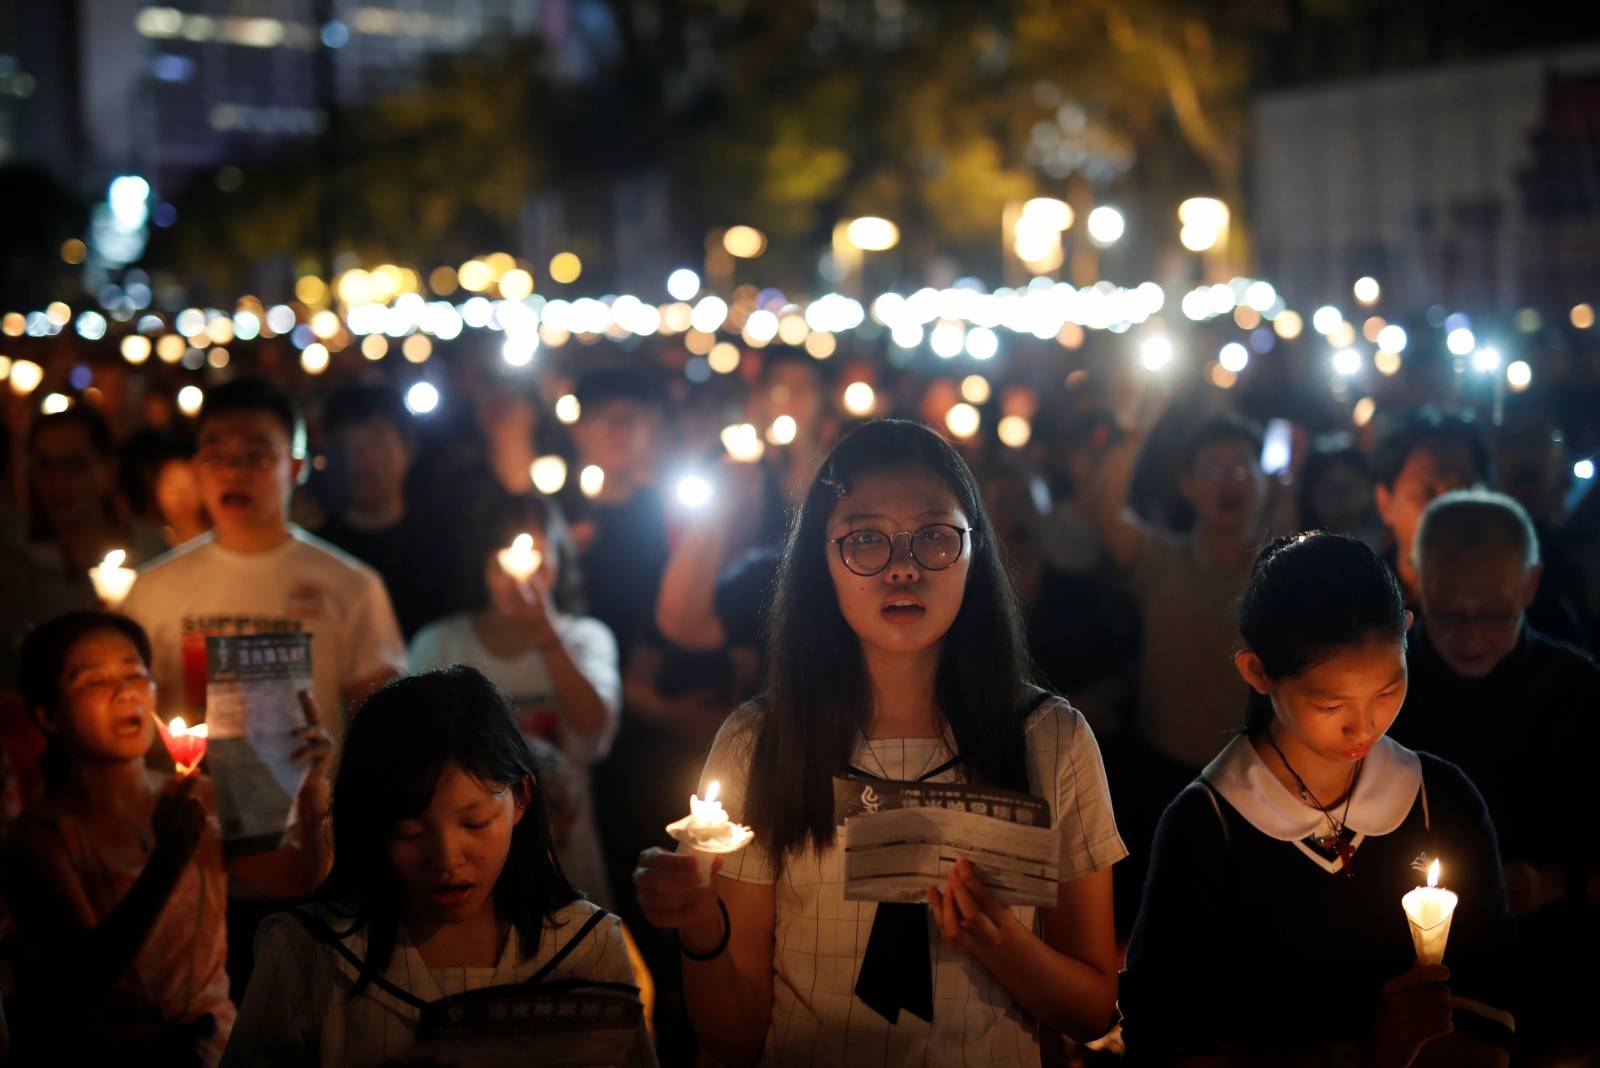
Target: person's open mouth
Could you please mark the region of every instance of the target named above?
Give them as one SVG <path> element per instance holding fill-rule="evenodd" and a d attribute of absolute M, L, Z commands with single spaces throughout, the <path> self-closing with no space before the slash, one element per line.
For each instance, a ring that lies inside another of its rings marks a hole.
<path fill-rule="evenodd" d="M 891 623 L 900 624 L 910 624 L 920 619 L 926 614 L 926 609 L 919 600 L 908 595 L 895 595 L 888 599 L 881 610 L 883 617 Z"/>
<path fill-rule="evenodd" d="M 441 885 L 435 889 L 431 896 L 435 904 L 445 909 L 457 908 L 465 904 L 471 895 L 475 885 L 470 883 L 455 883 Z"/>

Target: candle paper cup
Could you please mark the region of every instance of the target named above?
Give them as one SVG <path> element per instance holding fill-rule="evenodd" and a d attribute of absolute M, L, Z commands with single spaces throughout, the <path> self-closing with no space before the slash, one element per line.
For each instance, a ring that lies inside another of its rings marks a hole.
<path fill-rule="evenodd" d="M 709 886 L 712 878 L 714 861 L 721 854 L 696 848 L 692 852 L 696 861 L 696 871 L 700 886 Z"/>
<path fill-rule="evenodd" d="M 690 817 L 686 817 L 667 826 L 666 831 L 695 857 L 700 886 L 710 886 L 713 864 L 716 857 L 730 855 L 745 847 L 753 838 L 753 833 L 749 828 L 729 821 L 727 833 L 718 834 L 713 842 L 703 842 L 700 835 L 689 828 Z"/>
<path fill-rule="evenodd" d="M 1457 894 L 1447 890 L 1418 887 L 1404 896 L 1403 902 L 1413 943 L 1419 962 L 1426 965 L 1441 964 L 1446 949 L 1454 910 L 1458 901 Z"/>

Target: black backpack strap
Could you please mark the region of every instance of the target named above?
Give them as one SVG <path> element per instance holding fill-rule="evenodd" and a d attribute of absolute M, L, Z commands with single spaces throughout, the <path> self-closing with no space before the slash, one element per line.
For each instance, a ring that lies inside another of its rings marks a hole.
<path fill-rule="evenodd" d="M 355 969 L 358 975 L 365 975 L 371 983 L 402 1002 L 420 1010 L 426 1008 L 430 1004 L 378 975 L 369 973 L 365 962 L 360 958 L 345 944 L 341 935 L 320 918 L 298 908 L 291 908 L 286 911 L 295 917 L 319 940 L 329 945 Z"/>
<path fill-rule="evenodd" d="M 541 984 L 550 973 L 571 954 L 590 932 L 594 930 L 602 921 L 612 915 L 605 910 L 597 908 L 573 936 L 532 976 L 524 982 L 524 986 L 533 986 Z M 590 982 L 584 985 L 595 985 Z"/>

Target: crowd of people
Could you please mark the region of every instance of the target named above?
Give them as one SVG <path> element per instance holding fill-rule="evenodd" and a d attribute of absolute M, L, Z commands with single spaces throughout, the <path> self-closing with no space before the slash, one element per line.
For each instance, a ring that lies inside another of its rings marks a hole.
<path fill-rule="evenodd" d="M 632 1063 L 1020 1064 L 1123 1055 L 1130 1063 L 1563 1064 L 1600 1053 L 1599 983 L 1564 966 L 1600 949 L 1600 841 L 1584 763 L 1600 741 L 1600 541 L 1594 495 L 1575 501 L 1557 427 L 1523 410 L 1498 427 L 1430 407 L 1386 416 L 1370 440 L 1300 438 L 1288 473 L 1264 472 L 1262 429 L 1240 415 L 1173 405 L 1153 378 L 1124 398 L 1082 387 L 1045 400 L 1026 448 L 950 438 L 913 419 L 856 420 L 837 408 L 816 359 L 772 346 L 741 396 L 697 406 L 639 367 L 596 367 L 575 381 L 571 418 L 556 419 L 539 397 L 490 383 L 450 426 L 425 431 L 389 385 L 347 384 L 303 412 L 278 384 L 243 376 L 209 390 L 194 426 L 117 434 L 90 403 L 35 417 L 16 444 L 17 507 L 0 512 L 0 780 L 6 1016 L 19 1057 L 72 1048 L 182 1064 L 391 1064 L 415 1055 L 428 1006 L 483 988 L 535 982 L 630 993 L 641 1004 Z M 965 860 L 912 908 L 845 900 L 831 780 L 850 771 L 878 779 L 987 783 L 1044 797 L 1060 838 L 1059 895 L 1050 909 L 1002 905 Z M 295 759 L 304 776 L 278 849 L 230 855 L 209 775 L 177 772 L 155 742 L 158 718 L 205 715 L 209 637 L 305 634 L 311 665 Z M 711 780 L 757 837 L 704 887 L 663 830 Z M 1399 904 L 1420 856 L 1441 857 L 1461 901 L 1444 965 L 1416 963 Z M 86 572 L 116 548 L 139 573 L 121 605 L 101 604 Z M 730 421 L 773 429 L 761 456 L 728 455 L 717 434 Z M 526 533 L 538 564 L 526 579 L 505 568 L 500 553 Z M 692 468 L 713 491 L 680 502 L 672 480 Z M 534 461 L 556 459 L 571 476 L 552 494 Z"/>

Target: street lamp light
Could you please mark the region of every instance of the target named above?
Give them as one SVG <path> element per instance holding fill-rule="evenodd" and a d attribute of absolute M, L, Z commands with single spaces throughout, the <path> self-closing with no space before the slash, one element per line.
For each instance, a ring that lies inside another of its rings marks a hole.
<path fill-rule="evenodd" d="M 900 235 L 898 228 L 894 223 L 881 217 L 863 216 L 848 222 L 845 227 L 845 239 L 859 251 L 878 252 L 890 250 L 898 244 Z"/>
<path fill-rule="evenodd" d="M 1101 248 L 1109 247 L 1119 241 L 1125 232 L 1125 218 L 1117 208 L 1107 205 L 1103 205 L 1093 209 L 1089 214 L 1087 220 L 1087 229 L 1092 242 Z"/>
<path fill-rule="evenodd" d="M 1195 252 L 1206 252 L 1226 243 L 1230 214 L 1228 206 L 1216 198 L 1198 197 L 1185 200 L 1179 205 L 1178 214 L 1181 226 L 1180 241 L 1186 249 Z"/>
<path fill-rule="evenodd" d="M 835 285 L 841 290 L 859 291 L 859 278 L 864 262 L 864 253 L 887 251 L 898 245 L 900 235 L 898 227 L 888 219 L 872 216 L 864 216 L 849 220 L 841 220 L 833 227 L 831 257 Z"/>

